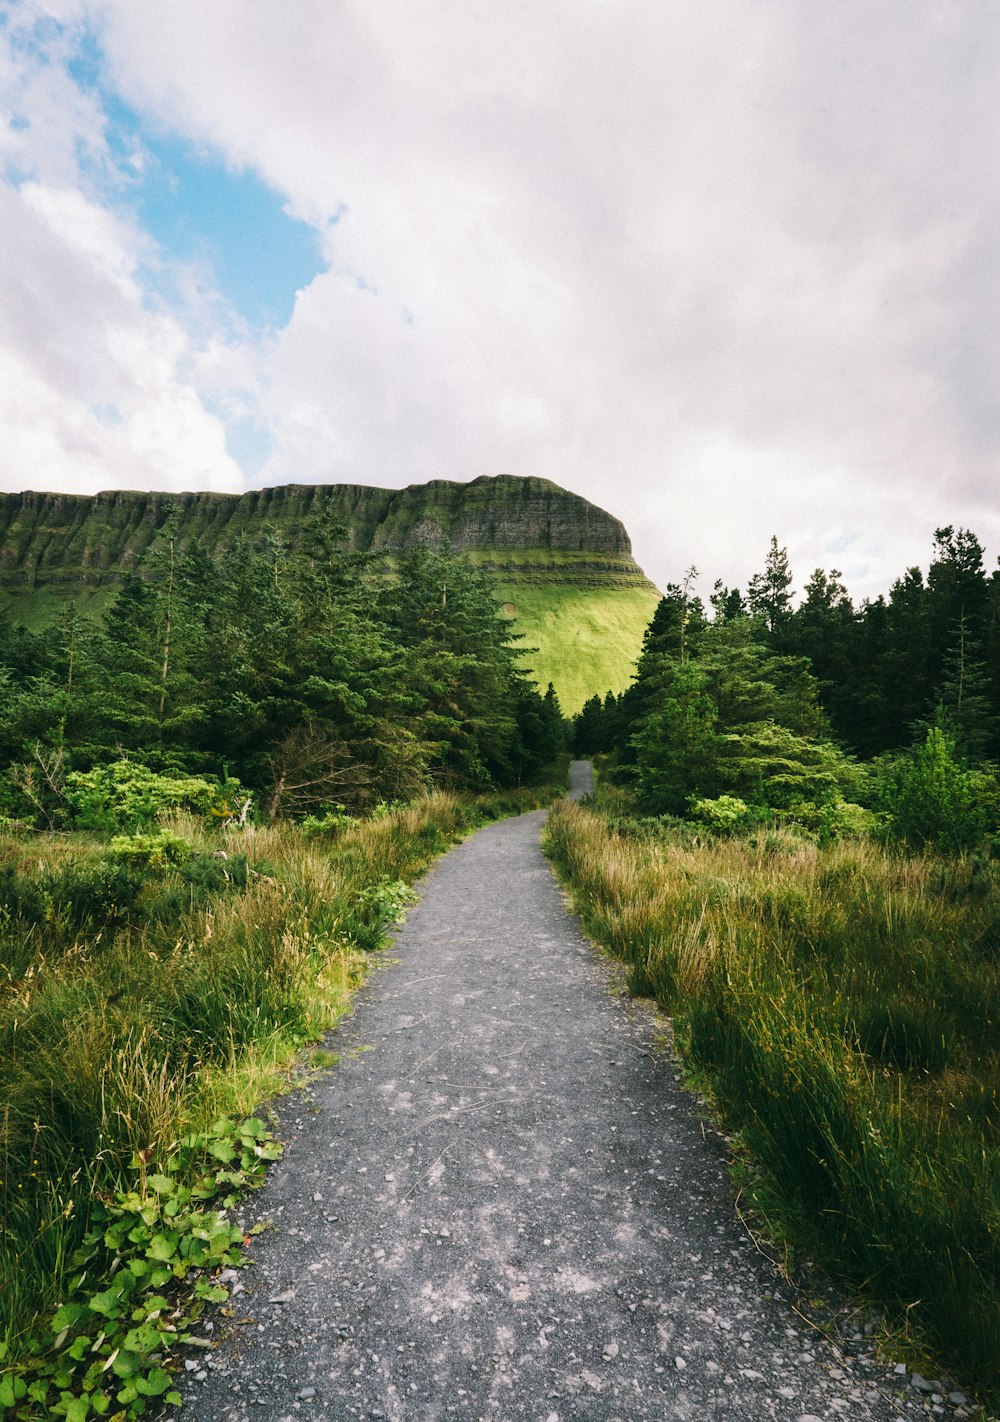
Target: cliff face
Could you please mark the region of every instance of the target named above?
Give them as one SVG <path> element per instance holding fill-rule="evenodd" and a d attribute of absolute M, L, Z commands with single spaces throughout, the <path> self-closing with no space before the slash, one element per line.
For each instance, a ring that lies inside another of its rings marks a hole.
<path fill-rule="evenodd" d="M 95 614 L 107 606 L 126 572 L 137 569 L 160 529 L 174 515 L 180 543 L 196 540 L 211 552 L 221 551 L 242 535 L 260 535 L 273 528 L 292 546 L 307 519 L 321 511 L 346 528 L 348 544 L 358 550 L 401 550 L 420 542 L 437 548 L 447 544 L 495 574 L 500 596 L 523 638 L 524 660 L 543 689 L 551 679 L 567 712 L 576 712 L 588 696 L 625 689 L 659 595 L 632 558 L 629 538 L 621 523 L 603 510 L 543 479 L 485 476 L 466 484 L 438 481 L 397 490 L 348 485 L 279 487 L 238 496 L 204 493 L 107 492 L 93 497 L 39 493 L 0 494 L 0 612 L 38 630 L 51 623 L 68 600 Z"/>
<path fill-rule="evenodd" d="M 304 520 L 318 511 L 329 513 L 347 528 L 350 545 L 358 549 L 399 549 L 419 542 L 473 553 L 499 570 L 519 568 L 523 550 L 534 550 L 533 567 L 542 571 L 545 551 L 552 554 L 553 568 L 575 561 L 592 576 L 602 572 L 627 581 L 646 581 L 632 559 L 629 538 L 621 523 L 593 504 L 542 479 L 483 476 L 467 484 L 438 481 L 393 491 L 361 486 L 288 486 L 238 495 L 115 491 L 92 496 L 28 493 L 0 495 L 0 587 L 16 596 L 43 588 L 70 596 L 74 588 L 112 585 L 138 563 L 171 514 L 177 515 L 180 540 L 195 539 L 217 552 L 241 535 L 277 528 L 292 543 Z"/>

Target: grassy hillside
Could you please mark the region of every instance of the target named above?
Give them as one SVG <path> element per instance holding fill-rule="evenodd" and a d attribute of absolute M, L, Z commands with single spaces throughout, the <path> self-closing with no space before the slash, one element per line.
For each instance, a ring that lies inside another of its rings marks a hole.
<path fill-rule="evenodd" d="M 631 586 L 579 586 L 555 580 L 546 583 L 506 582 L 499 587 L 526 647 L 538 649 L 524 653 L 524 664 L 530 668 L 543 691 L 550 680 L 556 688 L 564 713 L 575 714 L 592 694 L 603 696 L 610 690 L 618 694 L 629 684 L 644 633 L 660 596 L 650 584 Z"/>
<path fill-rule="evenodd" d="M 216 553 L 238 539 L 276 533 L 292 547 L 307 521 L 321 515 L 342 525 L 348 546 L 392 553 L 417 543 L 454 548 L 493 573 L 526 646 L 538 649 L 524 657 L 543 689 L 552 680 L 565 712 L 575 713 L 589 696 L 621 691 L 627 684 L 658 595 L 632 557 L 628 535 L 619 521 L 593 504 L 545 480 L 500 476 L 479 478 L 466 485 L 441 480 L 396 491 L 357 486 L 290 486 L 242 495 L 113 492 L 92 497 L 36 494 L 0 495 L 0 613 L 37 631 L 54 621 L 68 602 L 96 617 L 111 603 L 124 572 L 142 568 L 142 559 L 172 525 L 180 542 L 193 541 Z"/>

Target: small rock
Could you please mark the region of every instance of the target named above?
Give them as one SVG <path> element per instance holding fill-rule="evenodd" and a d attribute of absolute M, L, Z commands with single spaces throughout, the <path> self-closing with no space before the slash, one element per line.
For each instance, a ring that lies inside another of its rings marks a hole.
<path fill-rule="evenodd" d="M 797 1422 L 821 1422 L 823 1420 L 812 1414 L 802 1414 L 797 1418 Z"/>
<path fill-rule="evenodd" d="M 686 1370 L 687 1362 L 681 1355 L 674 1358 L 675 1368 L 680 1371 Z"/>
<path fill-rule="evenodd" d="M 618 1356 L 619 1352 L 619 1345 L 615 1342 L 611 1342 L 604 1347 L 603 1352 L 603 1356 L 605 1360 L 611 1360 Z"/>
<path fill-rule="evenodd" d="M 322 1193 L 318 1192 L 314 1192 L 313 1197 L 312 1196 L 314 1202 L 322 1202 L 323 1198 Z"/>
<path fill-rule="evenodd" d="M 546 1419 L 546 1422 L 559 1422 L 559 1415 L 555 1411 L 549 1413 Z"/>
<path fill-rule="evenodd" d="M 451 1234 L 450 1228 L 445 1227 L 441 1227 L 437 1232 L 439 1237 L 444 1238 L 449 1238 Z"/>
<path fill-rule="evenodd" d="M 208 1374 L 206 1369 L 199 1369 L 194 1375 L 196 1380 L 203 1382 L 207 1380 Z"/>
<path fill-rule="evenodd" d="M 291 1289 L 283 1293 L 270 1297 L 269 1302 L 272 1304 L 284 1304 L 291 1301 L 295 1298 L 295 1290 Z"/>
<path fill-rule="evenodd" d="M 917 1391 L 924 1394 L 932 1393 L 935 1389 L 935 1384 L 929 1381 L 919 1374 L 913 1374 L 910 1380 L 910 1386 Z"/>
<path fill-rule="evenodd" d="M 906 1365 L 902 1363 L 898 1363 L 894 1365 L 894 1373 L 899 1376 L 905 1376 L 908 1370 Z"/>
<path fill-rule="evenodd" d="M 392 1182 L 396 1179 L 394 1173 L 386 1173 L 384 1176 L 384 1180 L 387 1182 Z"/>
<path fill-rule="evenodd" d="M 307 1400 L 315 1396 L 316 1390 L 313 1386 L 308 1386 L 303 1388 L 298 1392 L 297 1397 L 302 1400 Z"/>
<path fill-rule="evenodd" d="M 960 1391 L 952 1391 L 947 1396 L 948 1401 L 957 1407 L 965 1406 L 969 1400 L 966 1394 Z"/>

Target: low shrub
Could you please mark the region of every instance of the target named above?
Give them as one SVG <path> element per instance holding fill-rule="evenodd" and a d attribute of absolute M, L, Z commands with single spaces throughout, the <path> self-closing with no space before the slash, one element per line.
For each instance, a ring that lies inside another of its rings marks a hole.
<path fill-rule="evenodd" d="M 66 776 L 65 797 L 74 824 L 80 828 L 109 834 L 121 831 L 149 830 L 164 812 L 184 809 L 210 821 L 225 822 L 238 815 L 241 788 L 236 781 L 158 773 L 138 762 L 123 760 L 82 772 L 71 772 Z"/>
<path fill-rule="evenodd" d="M 143 865 L 159 870 L 169 864 L 179 864 L 191 854 L 192 848 L 188 842 L 167 830 L 162 829 L 145 833 L 139 831 L 129 836 L 117 836 L 111 839 L 109 853 L 111 858 L 126 864 Z"/>
<path fill-rule="evenodd" d="M 358 818 L 348 813 L 342 805 L 334 805 L 319 815 L 310 815 L 303 818 L 299 823 L 301 829 L 306 838 L 332 837 L 346 829 L 357 826 Z"/>
<path fill-rule="evenodd" d="M 749 823 L 755 816 L 745 801 L 735 796 L 722 795 L 714 799 L 693 799 L 690 803 L 691 816 L 717 833 L 729 833 Z"/>

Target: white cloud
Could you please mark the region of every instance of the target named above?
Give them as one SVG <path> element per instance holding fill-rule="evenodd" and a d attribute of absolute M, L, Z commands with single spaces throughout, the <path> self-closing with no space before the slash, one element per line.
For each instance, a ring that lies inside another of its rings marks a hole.
<path fill-rule="evenodd" d="M 2 145 L 8 180 L 0 183 L 0 332 L 0 429 L 0 487 L 92 492 L 106 487 L 239 488 L 243 475 L 226 451 L 224 426 L 208 412 L 185 372 L 194 355 L 188 332 L 145 291 L 139 268 L 158 259 L 149 241 L 130 218 L 110 208 L 94 188 L 102 169 L 113 170 L 99 105 L 72 82 L 64 65 L 72 50 L 68 37 L 46 30 L 44 58 L 38 51 L 30 6 L 15 12 L 22 28 L 0 39 L 0 74 L 8 119 Z"/>
<path fill-rule="evenodd" d="M 100 118 L 57 69 L 33 98 L 59 138 L 47 197 L 51 279 L 75 270 L 70 300 L 97 346 L 85 363 L 98 397 L 57 339 L 47 365 L 34 353 L 32 369 L 54 395 L 121 405 L 119 385 L 139 403 L 112 434 L 171 480 L 184 459 L 207 480 L 234 481 L 217 422 L 199 403 L 267 425 L 274 443 L 261 480 L 346 480 L 391 484 L 502 471 L 549 476 L 623 516 L 648 572 L 663 582 L 694 560 L 710 575 L 743 580 L 761 564 L 771 532 L 789 544 L 801 580 L 818 563 L 841 565 L 857 591 L 881 590 L 908 563 L 926 558 L 935 523 L 969 523 L 998 550 L 1000 280 L 994 259 L 1000 206 L 993 122 L 1000 15 L 971 0 L 846 3 L 820 11 L 804 0 L 705 0 L 700 4 L 550 0 L 540 4 L 287 0 L 278 8 L 230 0 L 174 0 L 170 7 L 97 0 L 85 9 L 99 28 L 113 85 L 144 114 L 255 169 L 323 233 L 331 268 L 300 293 L 289 326 L 261 348 L 197 325 L 195 309 L 158 317 L 127 291 L 138 235 L 89 210 L 74 237 L 51 206 L 74 185 L 71 132 L 99 144 Z M 108 331 L 127 332 L 119 352 Z"/>

